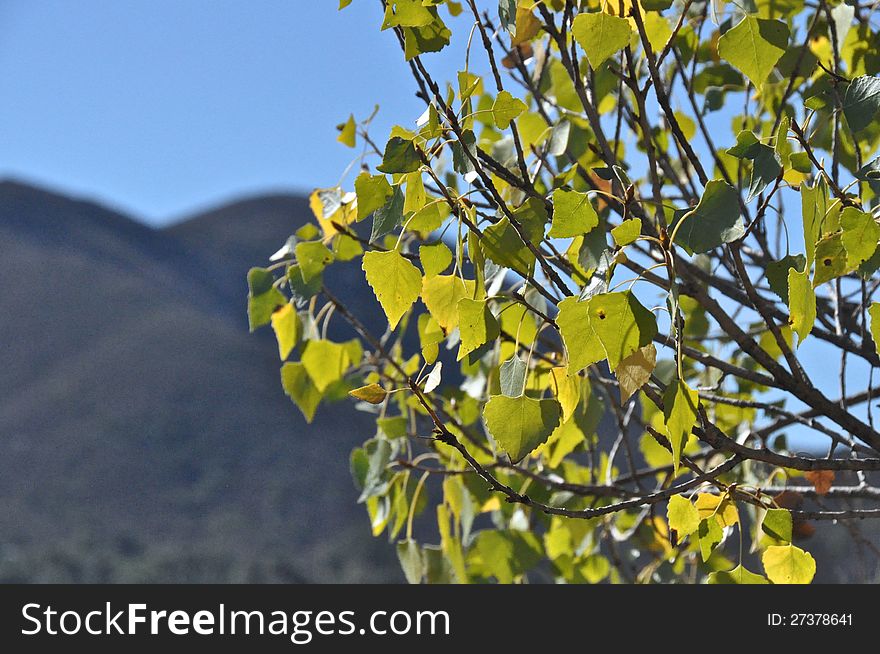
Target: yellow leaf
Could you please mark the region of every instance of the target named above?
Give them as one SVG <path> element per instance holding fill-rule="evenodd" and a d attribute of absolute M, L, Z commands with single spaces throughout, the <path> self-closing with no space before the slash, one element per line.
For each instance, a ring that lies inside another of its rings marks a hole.
<path fill-rule="evenodd" d="M 709 493 L 699 493 L 695 504 L 701 519 L 706 519 L 714 515 L 720 527 L 731 526 L 739 522 L 738 512 L 735 504 L 726 496 L 721 496 Z"/>
<path fill-rule="evenodd" d="M 274 311 L 271 317 L 271 324 L 276 336 L 281 360 L 285 360 L 296 345 L 301 335 L 301 322 L 297 314 L 292 305 L 288 303 Z"/>
<path fill-rule="evenodd" d="M 381 404 L 387 396 L 387 393 L 379 384 L 374 383 L 349 391 L 349 395 L 372 404 Z"/>

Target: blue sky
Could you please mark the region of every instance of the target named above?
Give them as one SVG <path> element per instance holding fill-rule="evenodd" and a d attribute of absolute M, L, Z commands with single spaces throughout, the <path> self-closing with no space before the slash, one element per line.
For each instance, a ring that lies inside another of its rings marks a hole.
<path fill-rule="evenodd" d="M 94 198 L 159 224 L 236 196 L 268 190 L 304 190 L 335 183 L 354 153 L 336 142 L 335 126 L 353 112 L 360 118 L 369 114 L 378 100 L 383 104 L 374 135 L 381 139 L 393 123 L 412 123 L 425 107 L 413 94 L 414 86 L 392 33 L 380 33 L 381 11 L 378 1 L 360 0 L 338 13 L 336 0 L 126 0 L 0 0 L 0 177 L 13 177 Z M 456 57 L 434 56 L 429 60 L 442 79 L 453 75 Z"/>

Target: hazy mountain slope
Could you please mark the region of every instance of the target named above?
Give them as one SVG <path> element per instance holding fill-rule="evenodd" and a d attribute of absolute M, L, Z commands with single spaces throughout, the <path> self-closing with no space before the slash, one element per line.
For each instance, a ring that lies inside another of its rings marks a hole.
<path fill-rule="evenodd" d="M 258 199 L 215 219 L 207 215 L 187 226 L 188 238 L 148 229 L 112 212 L 20 185 L 0 183 L 0 340 L 0 544 L 0 579 L 43 580 L 326 580 L 399 578 L 390 549 L 371 540 L 347 470 L 348 451 L 374 429 L 349 407 L 321 412 L 310 429 L 280 390 L 277 357 L 268 340 L 247 334 L 243 317 L 245 287 L 240 267 L 277 247 L 305 216 L 286 210 L 304 205 L 289 198 L 283 202 L 285 225 L 274 208 L 261 213 Z M 233 229 L 241 220 L 249 239 L 240 246 Z"/>

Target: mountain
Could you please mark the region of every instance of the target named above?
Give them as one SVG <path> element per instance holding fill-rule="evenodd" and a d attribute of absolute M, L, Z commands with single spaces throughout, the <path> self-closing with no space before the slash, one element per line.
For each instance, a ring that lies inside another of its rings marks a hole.
<path fill-rule="evenodd" d="M 373 433 L 372 420 L 347 405 L 320 410 L 313 425 L 308 426 L 279 388 L 277 351 L 269 334 L 249 335 L 245 318 L 246 270 L 276 250 L 309 216 L 306 202 L 297 196 L 266 196 L 235 203 L 187 219 L 166 230 L 155 230 L 115 211 L 8 180 L 0 184 L 0 460 L 0 581 L 317 581 L 321 582 L 401 580 L 392 547 L 370 538 L 366 513 L 357 503 L 347 464 L 350 449 Z M 334 283 L 345 300 L 372 313 L 372 296 L 353 267 L 343 267 Z"/>

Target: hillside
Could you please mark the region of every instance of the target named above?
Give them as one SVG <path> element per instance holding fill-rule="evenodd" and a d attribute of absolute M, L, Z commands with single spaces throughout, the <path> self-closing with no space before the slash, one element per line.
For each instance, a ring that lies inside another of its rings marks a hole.
<path fill-rule="evenodd" d="M 0 183 L 0 307 L 0 436 L 0 581 L 374 581 L 400 578 L 391 548 L 371 539 L 347 469 L 348 451 L 371 433 L 370 423 L 348 407 L 320 413 L 309 430 L 280 389 L 276 356 L 267 339 L 246 333 L 244 271 L 273 251 L 306 219 L 306 206 L 299 197 L 277 196 L 250 200 L 197 216 L 168 231 L 152 230 L 121 214 L 12 182 Z M 341 286 L 357 298 L 357 286 Z"/>

